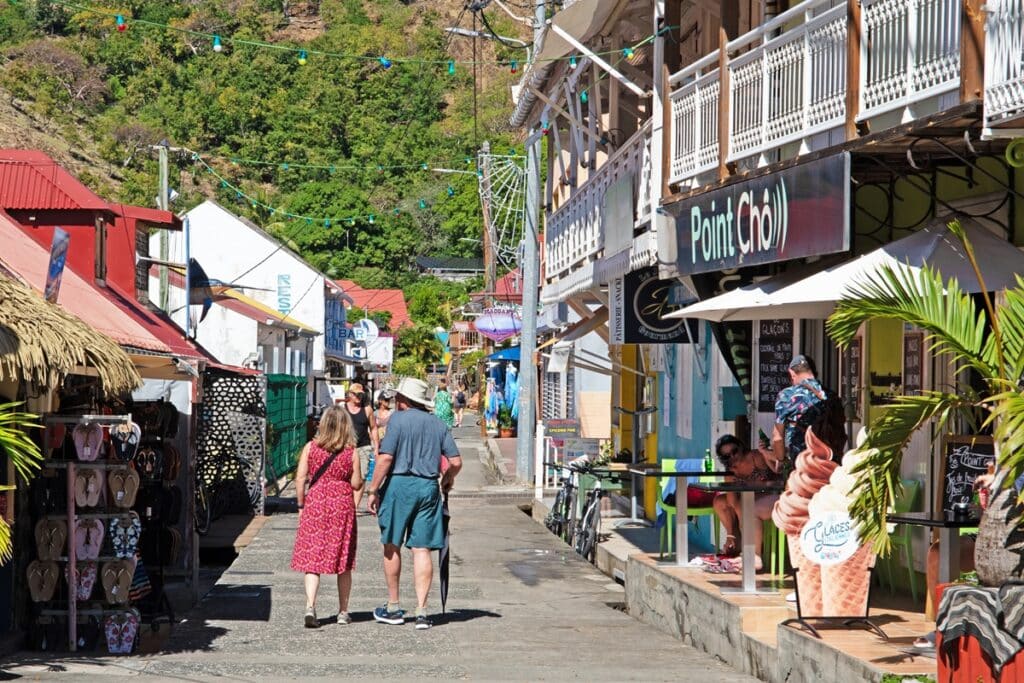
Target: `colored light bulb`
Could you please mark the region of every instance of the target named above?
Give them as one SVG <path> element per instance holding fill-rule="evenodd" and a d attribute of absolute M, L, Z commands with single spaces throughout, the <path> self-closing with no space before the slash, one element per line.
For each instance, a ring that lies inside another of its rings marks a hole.
<path fill-rule="evenodd" d="M 578 65 L 577 60 L 575 56 L 570 56 L 569 61 L 569 67 L 572 69 L 576 69 Z"/>
<path fill-rule="evenodd" d="M 306 50 L 300 50 L 298 58 L 298 63 L 301 65 L 305 65 L 307 62 L 307 58 L 308 56 Z"/>
<path fill-rule="evenodd" d="M 287 163 L 282 163 L 281 166 L 281 170 L 288 170 L 289 168 L 289 164 Z"/>
<path fill-rule="evenodd" d="M 333 175 L 335 173 L 336 169 L 334 165 L 331 165 L 329 168 L 329 173 Z"/>
<path fill-rule="evenodd" d="M 307 225 L 311 225 L 312 221 L 312 219 L 308 218 L 306 218 L 305 221 Z"/>
<path fill-rule="evenodd" d="M 508 153 L 510 157 L 511 156 L 515 156 L 516 155 L 516 151 L 515 148 L 510 148 Z"/>
<path fill-rule="evenodd" d="M 116 15 L 116 27 L 119 32 L 123 32 L 127 29 L 127 25 L 122 15 Z"/>
<path fill-rule="evenodd" d="M 391 68 L 392 64 L 391 60 L 390 60 L 384 56 L 379 57 L 379 62 L 384 69 L 386 70 Z"/>
<path fill-rule="evenodd" d="M 455 75 L 456 73 L 456 69 L 454 60 L 449 60 L 448 65 L 448 74 L 451 75 Z"/>
<path fill-rule="evenodd" d="M 627 47 L 622 50 L 623 55 L 626 59 L 631 58 L 634 54 L 634 52 L 632 48 Z"/>
<path fill-rule="evenodd" d="M 428 170 L 429 167 L 427 163 L 422 163 L 421 166 L 421 170 Z"/>
<path fill-rule="evenodd" d="M 381 165 L 378 165 L 377 168 L 378 173 L 383 173 L 384 169 L 385 168 Z"/>
<path fill-rule="evenodd" d="M 512 73 L 516 73 L 518 69 L 518 65 L 516 60 L 511 60 L 510 65 L 510 72 Z"/>
<path fill-rule="evenodd" d="M 583 104 L 588 102 L 588 95 L 586 91 L 585 90 L 580 93 L 580 100 Z"/>
<path fill-rule="evenodd" d="M 394 214 L 394 215 L 398 216 L 400 214 L 400 210 L 399 208 L 395 208 L 393 212 Z"/>
<path fill-rule="evenodd" d="M 446 193 L 448 197 L 452 197 L 455 195 L 455 191 L 453 187 L 449 186 L 448 186 L 446 190 Z"/>
<path fill-rule="evenodd" d="M 418 205 L 421 210 L 427 208 L 427 204 L 425 200 L 424 199 L 420 199 L 418 203 Z"/>
<path fill-rule="evenodd" d="M 219 35 L 214 35 L 212 41 L 212 48 L 214 51 L 219 53 L 223 50 L 223 46 Z"/>
<path fill-rule="evenodd" d="M 368 222 L 371 224 L 375 224 L 375 215 L 373 214 L 369 214 L 368 218 Z"/>
<path fill-rule="evenodd" d="M 331 223 L 330 219 L 325 219 L 324 222 L 324 227 L 328 227 L 328 229 L 331 225 Z"/>

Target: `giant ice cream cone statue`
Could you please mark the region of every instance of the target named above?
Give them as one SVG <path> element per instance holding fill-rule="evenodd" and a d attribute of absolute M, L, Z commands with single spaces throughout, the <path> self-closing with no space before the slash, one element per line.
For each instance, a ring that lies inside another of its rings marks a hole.
<path fill-rule="evenodd" d="M 801 612 L 812 615 L 820 615 L 822 607 L 822 583 L 819 565 L 808 561 L 800 547 L 800 534 L 809 517 L 808 510 L 812 497 L 827 484 L 837 464 L 831 461 L 832 451 L 808 428 L 805 438 L 807 449 L 797 456 L 794 470 L 789 477 L 785 491 L 775 505 L 773 512 L 773 519 L 778 528 L 786 533 L 793 566 L 797 569 L 798 594 Z"/>
<path fill-rule="evenodd" d="M 850 557 L 837 562 L 824 562 L 820 568 L 822 587 L 822 609 L 819 616 L 862 616 L 867 613 L 870 572 L 876 557 L 869 545 L 860 545 Z M 849 518 L 849 507 L 856 478 L 850 471 L 866 457 L 866 453 L 854 450 L 846 454 L 842 466 L 835 470 L 828 485 L 820 489 L 807 508 L 812 519 L 828 519 L 831 512 L 835 516 Z"/>

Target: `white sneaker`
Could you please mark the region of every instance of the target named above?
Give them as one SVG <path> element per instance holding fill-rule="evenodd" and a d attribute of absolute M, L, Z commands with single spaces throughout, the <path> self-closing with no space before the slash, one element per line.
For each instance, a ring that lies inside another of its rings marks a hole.
<path fill-rule="evenodd" d="M 337 623 L 340 625 L 347 625 L 352 623 L 352 618 L 348 612 L 340 612 L 337 616 Z"/>

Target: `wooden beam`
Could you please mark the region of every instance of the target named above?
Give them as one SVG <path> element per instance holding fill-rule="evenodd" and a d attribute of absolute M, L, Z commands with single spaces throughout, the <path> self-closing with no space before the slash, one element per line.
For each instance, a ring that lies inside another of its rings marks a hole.
<path fill-rule="evenodd" d="M 621 70 L 632 79 L 649 91 L 653 87 L 653 80 L 651 75 L 643 71 L 624 60 L 617 65 Z"/>
<path fill-rule="evenodd" d="M 984 88 L 985 14 L 982 8 L 985 0 L 961 0 L 960 83 L 960 103 L 983 98 Z"/>
<path fill-rule="evenodd" d="M 553 110 L 574 124 L 587 135 L 592 135 L 587 128 L 578 118 L 572 115 L 549 97 L 532 86 L 527 84 L 527 89 L 546 104 Z"/>
<path fill-rule="evenodd" d="M 727 48 L 729 37 L 724 27 L 719 27 L 719 57 L 718 61 L 720 96 L 718 110 L 718 137 L 719 143 L 718 166 L 718 180 L 723 180 L 730 175 L 727 163 L 729 148 L 728 134 L 729 130 L 729 117 L 731 113 L 731 106 Z"/>
<path fill-rule="evenodd" d="M 679 71 L 681 67 L 682 19 L 682 10 L 683 0 L 668 0 L 665 4 L 664 22 L 666 26 L 670 27 L 665 51 L 664 62 L 670 74 Z M 666 79 L 666 88 L 668 82 Z"/>
<path fill-rule="evenodd" d="M 847 24 L 847 50 L 845 112 L 845 121 L 844 125 L 845 137 L 847 141 L 855 139 L 860 135 L 861 128 L 857 122 L 857 116 L 859 112 L 861 51 L 861 36 L 860 32 L 862 8 L 859 1 L 847 2 L 846 20 Z"/>

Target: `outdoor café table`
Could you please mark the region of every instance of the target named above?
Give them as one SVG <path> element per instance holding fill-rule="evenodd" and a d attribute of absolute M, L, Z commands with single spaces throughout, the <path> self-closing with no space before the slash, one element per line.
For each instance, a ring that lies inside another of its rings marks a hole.
<path fill-rule="evenodd" d="M 960 571 L 960 529 L 976 527 L 980 524 L 980 519 L 976 517 L 955 516 L 941 511 L 937 513 L 913 512 L 889 515 L 886 521 L 893 524 L 903 524 L 937 528 L 939 535 L 939 559 L 938 580 L 939 584 L 955 581 L 959 577 Z"/>
<path fill-rule="evenodd" d="M 675 535 L 676 549 L 676 566 L 687 567 L 689 558 L 687 529 L 688 519 L 688 503 L 686 493 L 686 477 L 727 476 L 730 472 L 708 472 L 700 470 L 661 470 L 657 466 L 647 467 L 640 465 L 634 465 L 627 468 L 631 476 L 648 477 L 675 477 L 676 502 Z"/>
<path fill-rule="evenodd" d="M 759 483 L 736 481 L 732 482 L 702 482 L 691 485 L 698 489 L 718 493 L 741 493 L 742 583 L 740 588 L 723 587 L 721 591 L 744 594 L 775 593 L 776 589 L 758 589 L 756 584 L 755 553 L 756 521 L 755 514 L 755 493 L 781 493 L 784 489 L 784 483 Z"/>

